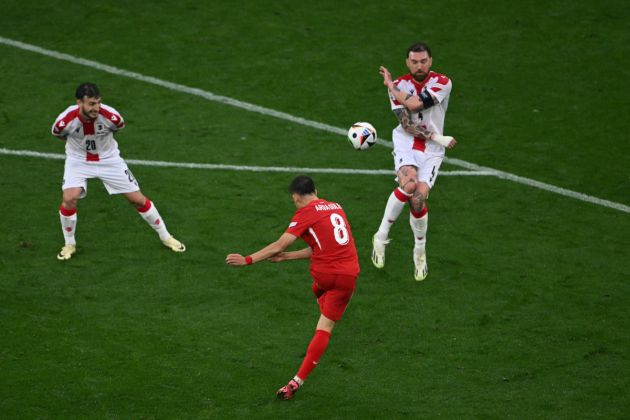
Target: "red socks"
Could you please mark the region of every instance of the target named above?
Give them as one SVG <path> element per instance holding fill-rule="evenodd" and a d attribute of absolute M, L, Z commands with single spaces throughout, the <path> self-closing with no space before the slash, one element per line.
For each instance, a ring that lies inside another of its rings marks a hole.
<path fill-rule="evenodd" d="M 306 355 L 298 372 L 297 375 L 303 382 L 305 380 L 317 364 L 320 358 L 324 353 L 328 344 L 331 333 L 324 330 L 316 330 L 315 334 L 308 347 Z"/>

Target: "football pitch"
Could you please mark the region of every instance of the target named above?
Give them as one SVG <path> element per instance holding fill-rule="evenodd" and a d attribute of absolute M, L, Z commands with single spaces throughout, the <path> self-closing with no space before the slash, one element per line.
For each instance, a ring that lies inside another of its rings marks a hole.
<path fill-rule="evenodd" d="M 319 2 L 311 4 L 287 1 L 71 3 L 56 1 L 6 0 L 0 14 L 0 190 L 2 201 L 0 256 L 0 418 L 479 418 L 627 418 L 630 408 L 630 148 L 626 137 L 630 130 L 630 11 L 623 1 L 526 1 L 513 6 L 500 2 Z M 428 278 L 420 283 L 413 280 L 412 238 L 406 210 L 392 229 L 385 268 L 378 270 L 370 263 L 371 241 L 394 183 L 390 141 L 395 123 L 377 67 L 386 65 L 396 77 L 405 72 L 405 48 L 419 39 L 433 47 L 434 69 L 454 80 L 444 133 L 457 137 L 429 199 Z M 320 197 L 341 203 L 350 218 L 362 270 L 351 306 L 335 328 L 325 355 L 292 402 L 276 401 L 274 393 L 296 373 L 315 328 L 319 310 L 311 294 L 307 260 L 234 268 L 224 264 L 227 253 L 252 253 L 282 235 L 295 209 L 286 189 L 292 178 L 302 172 L 314 177 Z M 63 170 L 63 143 L 49 134 L 54 118 L 72 102 L 75 87 L 86 80 L 99 84 L 105 103 L 119 110 L 128 126 L 115 136 L 144 193 L 156 203 L 171 233 L 189 248 L 183 255 L 169 252 L 123 198 L 109 196 L 100 182 L 91 180 L 87 198 L 79 202 L 76 256 L 61 263 L 55 257 L 63 243 L 58 214 Z M 342 134 L 356 121 L 370 121 L 379 132 L 379 144 L 364 152 L 355 152 Z"/>

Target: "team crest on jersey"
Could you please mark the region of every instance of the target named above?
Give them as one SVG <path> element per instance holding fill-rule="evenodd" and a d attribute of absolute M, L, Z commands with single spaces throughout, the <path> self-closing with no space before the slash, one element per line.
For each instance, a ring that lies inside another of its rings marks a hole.
<path fill-rule="evenodd" d="M 65 122 L 63 120 L 59 122 L 59 127 L 63 127 L 65 126 Z"/>
<path fill-rule="evenodd" d="M 102 124 L 97 124 L 96 127 L 96 135 L 103 135 L 107 133 L 107 131 L 106 127 Z"/>
<path fill-rule="evenodd" d="M 112 115 L 111 118 L 112 121 L 115 122 L 117 121 L 117 119 L 116 115 Z"/>

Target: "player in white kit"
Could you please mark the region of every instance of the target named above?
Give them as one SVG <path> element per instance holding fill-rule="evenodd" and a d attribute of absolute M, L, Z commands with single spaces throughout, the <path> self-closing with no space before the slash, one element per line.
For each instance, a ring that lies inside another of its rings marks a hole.
<path fill-rule="evenodd" d="M 101 97 L 98 87 L 91 83 L 83 83 L 75 90 L 76 104 L 69 107 L 57 117 L 52 127 L 52 134 L 65 141 L 66 158 L 62 188 L 63 192 L 62 201 L 59 212 L 65 244 L 57 256 L 59 260 L 69 260 L 76 251 L 75 235 L 77 220 L 77 201 L 87 195 L 87 179 L 97 178 L 102 181 L 109 194 L 122 194 L 138 211 L 140 215 L 158 234 L 163 244 L 175 252 L 184 252 L 186 248 L 182 243 L 170 235 L 155 205 L 141 193 L 138 183 L 122 158 L 113 133 L 125 127 L 125 122 L 119 113 L 113 108 L 101 103 Z"/>
<path fill-rule="evenodd" d="M 408 201 L 411 207 L 410 222 L 415 242 L 413 254 L 415 269 L 414 276 L 416 280 L 424 280 L 428 274 L 428 267 L 426 257 L 426 235 L 428 224 L 428 212 L 426 201 L 430 190 L 434 184 L 445 153 L 445 148 L 453 148 L 457 141 L 452 137 L 443 135 L 444 120 L 452 85 L 451 81 L 444 75 L 431 71 L 432 59 L 430 48 L 424 43 L 415 43 L 407 51 L 406 64 L 410 72 L 393 81 L 390 72 L 383 66 L 379 70 L 388 89 L 392 109 L 401 123 L 393 130 L 394 149 L 393 153 L 399 186 L 390 194 L 380 226 L 373 238 L 372 262 L 378 269 L 385 266 L 385 248 L 389 241 L 389 232 L 392 225 L 399 216 Z"/>

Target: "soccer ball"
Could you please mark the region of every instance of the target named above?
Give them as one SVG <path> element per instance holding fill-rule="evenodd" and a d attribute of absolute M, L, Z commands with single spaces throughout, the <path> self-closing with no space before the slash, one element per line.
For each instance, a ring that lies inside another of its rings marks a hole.
<path fill-rule="evenodd" d="M 351 126 L 348 132 L 347 137 L 351 145 L 357 150 L 365 150 L 375 144 L 377 140 L 377 133 L 374 127 L 370 123 L 364 122 L 357 122 Z"/>

